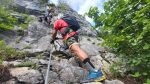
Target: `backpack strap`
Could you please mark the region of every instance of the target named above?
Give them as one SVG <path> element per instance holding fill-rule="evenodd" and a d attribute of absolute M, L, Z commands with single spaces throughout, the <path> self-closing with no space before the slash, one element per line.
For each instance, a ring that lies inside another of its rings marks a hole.
<path fill-rule="evenodd" d="M 62 38 L 65 40 L 66 40 L 71 37 L 75 35 L 75 34 L 79 34 L 78 33 L 73 31 L 73 32 L 68 33 L 67 35 Z"/>

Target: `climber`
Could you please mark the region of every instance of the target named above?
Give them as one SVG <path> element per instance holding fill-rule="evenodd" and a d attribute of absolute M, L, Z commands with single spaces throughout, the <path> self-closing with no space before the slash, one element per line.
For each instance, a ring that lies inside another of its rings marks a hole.
<path fill-rule="evenodd" d="M 54 12 L 53 6 L 52 8 L 49 4 L 46 6 L 46 11 L 47 9 L 46 14 L 44 20 L 45 18 L 45 20 L 48 24 L 49 26 L 51 21 L 52 16 L 52 12 L 53 14 Z"/>
<path fill-rule="evenodd" d="M 49 26 L 50 25 L 51 21 L 54 11 L 54 9 L 55 5 L 51 4 L 47 4 L 46 8 L 46 12 L 44 16 L 44 17 L 38 17 L 40 18 L 39 22 L 42 22 L 43 21 L 42 18 L 44 18 L 44 21 L 47 22 Z"/>
<path fill-rule="evenodd" d="M 89 73 L 85 80 L 83 81 L 101 81 L 105 79 L 105 77 L 102 72 L 101 70 L 96 70 L 94 66 L 90 61 L 90 58 L 88 58 L 88 55 L 79 47 L 78 42 L 78 31 L 80 27 L 80 26 L 77 21 L 75 17 L 73 16 L 67 15 L 69 14 L 65 15 L 60 13 L 59 15 L 58 13 L 57 19 L 54 23 L 54 28 L 52 32 L 52 38 L 51 43 L 55 43 L 54 42 L 57 37 L 56 37 L 57 35 L 57 31 L 61 31 L 60 32 L 63 38 L 63 40 L 66 45 L 70 50 L 71 52 L 75 53 L 77 57 L 79 57 L 80 60 L 84 63 L 86 67 L 89 71 Z"/>

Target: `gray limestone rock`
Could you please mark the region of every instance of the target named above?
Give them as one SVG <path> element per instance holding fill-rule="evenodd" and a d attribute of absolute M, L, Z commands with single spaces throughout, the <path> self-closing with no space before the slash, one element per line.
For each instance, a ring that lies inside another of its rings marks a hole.
<path fill-rule="evenodd" d="M 19 82 L 28 83 L 36 84 L 43 83 L 42 75 L 39 71 L 31 69 L 28 68 L 30 67 L 22 67 L 20 68 L 12 68 L 11 67 L 10 72 L 13 77 L 16 77 Z"/>

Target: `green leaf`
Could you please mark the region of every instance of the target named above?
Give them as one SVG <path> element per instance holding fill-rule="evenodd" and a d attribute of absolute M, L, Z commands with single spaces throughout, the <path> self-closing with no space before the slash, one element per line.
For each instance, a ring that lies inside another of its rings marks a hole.
<path fill-rule="evenodd" d="M 143 84 L 150 84 L 150 79 L 147 79 L 146 83 Z"/>
<path fill-rule="evenodd" d="M 143 49 L 149 49 L 150 45 L 149 44 L 145 44 L 143 47 Z"/>
<path fill-rule="evenodd" d="M 141 73 L 146 76 L 147 75 L 149 75 L 145 72 Z"/>
<path fill-rule="evenodd" d="M 138 21 L 136 20 L 132 20 L 132 23 L 136 23 Z"/>
<path fill-rule="evenodd" d="M 136 72 L 132 75 L 131 76 L 136 78 L 141 76 L 142 75 L 138 72 Z"/>

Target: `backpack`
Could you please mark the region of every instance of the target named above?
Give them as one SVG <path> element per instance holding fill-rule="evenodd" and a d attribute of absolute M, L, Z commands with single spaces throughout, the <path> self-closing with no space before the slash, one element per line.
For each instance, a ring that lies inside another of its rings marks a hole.
<path fill-rule="evenodd" d="M 68 22 L 69 28 L 70 28 L 74 31 L 78 31 L 76 30 L 80 29 L 80 26 L 77 20 L 76 21 L 76 17 L 72 16 L 71 16 L 67 14 L 68 15 L 64 15 L 61 19 L 65 21 L 67 24 Z"/>

